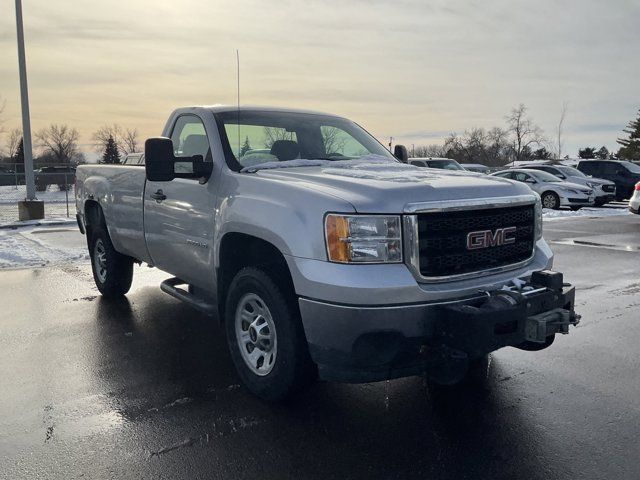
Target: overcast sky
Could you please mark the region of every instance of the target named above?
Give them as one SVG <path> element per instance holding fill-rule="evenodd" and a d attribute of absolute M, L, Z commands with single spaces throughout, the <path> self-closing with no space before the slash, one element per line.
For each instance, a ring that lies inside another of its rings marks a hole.
<path fill-rule="evenodd" d="M 437 143 L 450 132 L 461 132 L 471 127 L 502 126 L 510 108 L 524 102 L 533 118 L 552 139 L 562 104 L 568 102 L 564 151 L 575 156 L 580 145 L 616 147 L 615 140 L 640 107 L 640 0 L 536 0 L 427 1 L 409 0 L 238 0 L 234 1 L 156 0 L 63 1 L 23 0 L 32 121 L 35 130 L 51 123 L 67 123 L 80 131 L 82 143 L 89 143 L 92 132 L 102 124 L 118 123 L 138 129 L 143 137 L 159 134 L 169 112 L 176 107 L 193 104 L 236 103 L 235 49 L 241 50 L 241 102 L 322 110 L 352 118 L 386 143 L 390 135 L 407 145 Z M 14 10 L 12 0 L 0 0 L 0 95 L 6 102 L 4 127 L 20 126 L 20 118 Z"/>

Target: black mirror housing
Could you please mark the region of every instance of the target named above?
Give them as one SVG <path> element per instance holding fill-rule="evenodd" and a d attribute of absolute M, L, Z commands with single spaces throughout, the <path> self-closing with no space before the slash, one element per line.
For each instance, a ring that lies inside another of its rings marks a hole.
<path fill-rule="evenodd" d="M 160 182 L 173 180 L 175 177 L 174 168 L 175 158 L 173 150 L 173 144 L 170 138 L 163 137 L 148 138 L 145 142 L 145 166 L 146 176 L 149 181 L 155 181 Z"/>
<path fill-rule="evenodd" d="M 408 152 L 405 146 L 403 145 L 395 145 L 394 150 L 394 156 L 399 160 L 404 163 L 408 163 L 409 155 L 408 157 Z"/>

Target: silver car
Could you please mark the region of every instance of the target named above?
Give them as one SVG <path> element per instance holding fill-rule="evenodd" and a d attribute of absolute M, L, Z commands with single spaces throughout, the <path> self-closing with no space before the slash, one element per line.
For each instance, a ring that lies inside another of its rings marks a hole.
<path fill-rule="evenodd" d="M 533 164 L 531 165 L 523 165 L 522 168 L 533 169 L 549 173 L 563 180 L 589 188 L 594 189 L 595 202 L 595 206 L 600 207 L 611 201 L 615 200 L 616 194 L 616 185 L 613 181 L 588 176 L 579 170 L 573 167 L 562 165 L 545 165 Z"/>
<path fill-rule="evenodd" d="M 568 207 L 575 211 L 585 206 L 593 206 L 595 202 L 595 198 L 593 189 L 578 184 L 565 181 L 547 172 L 531 169 L 510 169 L 491 174 L 491 175 L 518 181 L 525 183 L 534 191 L 540 195 L 543 208 L 556 209 L 563 207 Z"/>

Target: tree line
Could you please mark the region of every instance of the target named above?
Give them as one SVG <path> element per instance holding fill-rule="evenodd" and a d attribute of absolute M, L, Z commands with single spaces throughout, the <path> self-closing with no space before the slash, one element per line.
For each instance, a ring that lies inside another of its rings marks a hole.
<path fill-rule="evenodd" d="M 452 133 L 445 140 L 443 144 L 435 144 L 413 147 L 411 155 L 415 157 L 443 157 L 455 159 L 460 163 L 478 163 L 490 166 L 502 166 L 514 161 L 539 160 L 566 158 L 569 156 L 562 157 L 563 149 L 563 127 L 568 107 L 563 104 L 556 130 L 553 146 L 542 130 L 527 113 L 527 108 L 523 103 L 511 110 L 505 117 L 505 126 L 487 129 L 478 127 L 465 130 L 462 134 Z M 628 137 L 616 139 L 621 148 L 616 152 L 610 152 L 604 145 L 600 148 L 590 146 L 578 149 L 578 158 L 591 159 L 589 158 L 640 160 L 640 110 L 636 119 L 631 121 L 623 131 Z"/>

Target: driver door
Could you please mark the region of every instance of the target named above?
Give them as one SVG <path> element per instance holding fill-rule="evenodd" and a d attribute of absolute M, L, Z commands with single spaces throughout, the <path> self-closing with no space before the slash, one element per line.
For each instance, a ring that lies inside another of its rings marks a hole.
<path fill-rule="evenodd" d="M 177 178 L 171 181 L 146 181 L 144 195 L 144 224 L 145 238 L 148 252 L 155 266 L 180 278 L 188 283 L 207 289 L 213 288 L 212 255 L 212 241 L 214 226 L 214 212 L 216 197 L 214 182 L 208 181 L 202 185 L 198 179 Z M 175 157 L 190 157 L 201 154 L 205 161 L 211 162 L 212 158 L 209 140 L 204 124 L 198 115 L 188 114 L 177 117 L 172 130 L 171 137 Z"/>

